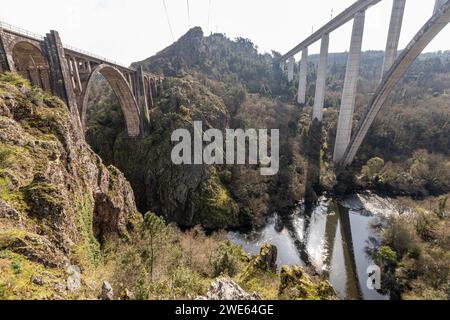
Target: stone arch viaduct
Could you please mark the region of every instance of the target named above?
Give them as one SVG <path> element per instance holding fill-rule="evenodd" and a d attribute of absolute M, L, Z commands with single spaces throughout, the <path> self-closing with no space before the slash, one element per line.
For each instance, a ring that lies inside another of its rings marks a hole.
<path fill-rule="evenodd" d="M 136 70 L 106 59 L 63 44 L 57 31 L 51 31 L 43 37 L 4 23 L 0 23 L 0 72 L 9 71 L 14 71 L 29 79 L 31 83 L 61 98 L 68 106 L 72 114 L 76 115 L 80 121 L 81 125 L 85 128 L 89 92 L 97 75 L 101 74 L 107 80 L 118 99 L 125 118 L 128 135 L 132 137 L 144 137 L 148 131 L 149 121 L 149 109 L 153 107 L 156 98 L 162 90 L 162 76 L 144 72 L 141 66 Z"/>
<path fill-rule="evenodd" d="M 372 124 L 390 94 L 395 86 L 418 56 L 450 21 L 450 0 L 435 0 L 434 10 L 431 17 L 419 31 L 403 51 L 398 55 L 398 47 L 402 26 L 405 7 L 407 0 L 393 0 L 393 4 L 388 34 L 381 81 L 355 130 L 352 128 L 356 94 L 361 58 L 361 51 L 365 21 L 365 14 L 367 9 L 383 0 L 358 0 L 352 5 L 279 59 L 283 70 L 287 61 L 288 80 L 292 81 L 294 77 L 295 55 L 301 52 L 301 58 L 299 75 L 298 104 L 304 104 L 306 100 L 307 72 L 308 64 L 308 47 L 321 39 L 321 45 L 313 110 L 313 119 L 322 122 L 327 73 L 329 38 L 331 33 L 349 21 L 353 20 L 353 25 L 339 116 L 334 153 L 334 162 L 340 166 L 347 166 L 352 163 Z"/>

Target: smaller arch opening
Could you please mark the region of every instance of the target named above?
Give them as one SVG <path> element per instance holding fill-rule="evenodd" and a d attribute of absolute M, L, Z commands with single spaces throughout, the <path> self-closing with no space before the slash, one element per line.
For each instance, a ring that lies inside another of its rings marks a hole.
<path fill-rule="evenodd" d="M 45 91 L 51 92 L 49 68 L 47 60 L 43 55 L 40 49 L 28 42 L 23 41 L 16 44 L 13 48 L 13 60 L 16 71 L 19 74 L 30 81 L 33 85 L 41 87 Z"/>

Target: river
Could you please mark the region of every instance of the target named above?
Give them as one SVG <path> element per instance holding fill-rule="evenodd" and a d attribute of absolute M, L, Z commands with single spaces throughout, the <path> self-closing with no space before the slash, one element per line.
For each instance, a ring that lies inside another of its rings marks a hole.
<path fill-rule="evenodd" d="M 367 288 L 367 268 L 374 264 L 366 249 L 379 246 L 380 230 L 374 226 L 379 226 L 387 215 L 396 213 L 390 201 L 373 195 L 355 195 L 340 201 L 332 199 L 321 199 L 319 204 L 307 213 L 302 204 L 288 217 L 280 217 L 276 213 L 271 216 L 263 229 L 248 233 L 230 232 L 227 237 L 233 242 L 241 246 L 250 254 L 258 254 L 262 243 L 269 243 L 277 246 L 278 250 L 277 264 L 279 268 L 283 265 L 290 265 L 311 266 L 319 273 L 327 276 L 334 288 L 339 298 L 346 299 L 385 300 L 390 298 Z"/>

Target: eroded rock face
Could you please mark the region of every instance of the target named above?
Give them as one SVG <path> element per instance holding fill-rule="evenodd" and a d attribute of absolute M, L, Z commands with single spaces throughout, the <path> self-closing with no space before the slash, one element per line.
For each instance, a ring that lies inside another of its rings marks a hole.
<path fill-rule="evenodd" d="M 240 223 L 240 212 L 239 207 L 225 186 L 219 175 L 218 169 L 214 166 L 200 164 L 196 165 L 176 165 L 172 163 L 171 156 L 172 150 L 175 145 L 171 140 L 172 133 L 178 129 L 187 129 L 193 138 L 193 121 L 202 121 L 204 130 L 211 128 L 224 130 L 229 125 L 230 117 L 224 102 L 193 77 L 187 76 L 179 79 L 168 79 L 158 107 L 151 112 L 152 125 L 151 134 L 143 140 L 129 139 L 125 131 L 114 137 L 108 137 L 115 142 L 110 151 L 104 144 L 105 137 L 101 134 L 109 130 L 100 123 L 93 124 L 88 128 L 86 136 L 93 149 L 98 151 L 105 161 L 114 164 L 124 173 L 136 192 L 136 201 L 139 208 L 142 212 L 151 211 L 163 216 L 168 221 L 189 227 L 200 225 L 208 229 L 217 229 L 231 227 L 238 227 Z M 97 115 L 100 119 L 105 110 L 99 110 Z"/>
<path fill-rule="evenodd" d="M 236 283 L 232 280 L 227 278 L 220 278 L 213 282 L 210 287 L 205 297 L 199 297 L 198 300 L 261 300 L 261 298 L 258 294 L 254 293 L 251 294 L 246 292 Z"/>
<path fill-rule="evenodd" d="M 0 193 L 2 197 L 0 204 L 0 250 L 9 250 L 49 267 L 63 267 L 69 265 L 69 261 L 79 259 L 80 253 L 92 257 L 99 246 L 98 241 L 110 235 L 126 236 L 142 218 L 135 208 L 133 191 L 121 172 L 113 167 L 106 167 L 86 143 L 75 114 L 70 116 L 68 109 L 60 100 L 24 83 L 14 85 L 0 80 Z"/>

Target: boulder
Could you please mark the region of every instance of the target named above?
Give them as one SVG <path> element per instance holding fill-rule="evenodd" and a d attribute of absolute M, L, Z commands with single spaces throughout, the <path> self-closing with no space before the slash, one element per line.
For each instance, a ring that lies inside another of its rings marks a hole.
<path fill-rule="evenodd" d="M 269 244 L 263 244 L 261 248 L 259 256 L 256 257 L 255 264 L 258 268 L 267 271 L 271 271 L 275 272 L 277 269 L 277 263 L 276 265 L 277 257 L 277 247 L 273 245 Z"/>
<path fill-rule="evenodd" d="M 79 290 L 81 287 L 81 271 L 79 267 L 75 265 L 72 265 L 67 268 L 66 273 L 68 274 L 67 283 L 67 289 L 72 292 L 75 291 Z"/>
<path fill-rule="evenodd" d="M 112 300 L 114 299 L 114 295 L 112 287 L 109 282 L 105 281 L 104 281 L 102 285 L 101 301 L 102 300 Z"/>
<path fill-rule="evenodd" d="M 40 277 L 35 275 L 33 275 L 30 280 L 31 282 L 31 283 L 35 284 L 39 286 L 43 286 L 45 284 L 44 280 Z"/>
<path fill-rule="evenodd" d="M 242 289 L 239 285 L 232 280 L 228 278 L 220 278 L 211 284 L 206 296 L 197 298 L 197 300 L 261 300 L 261 298 L 258 294 L 254 293 L 248 293 Z"/>

